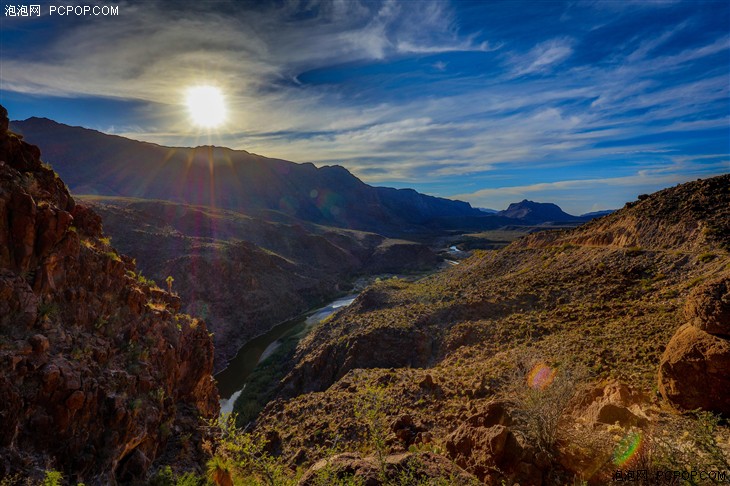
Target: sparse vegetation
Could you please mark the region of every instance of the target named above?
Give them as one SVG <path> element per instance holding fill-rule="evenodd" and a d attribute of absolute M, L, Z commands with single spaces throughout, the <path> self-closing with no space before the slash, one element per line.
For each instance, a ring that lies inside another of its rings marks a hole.
<path fill-rule="evenodd" d="M 119 254 L 114 251 L 110 251 L 105 253 L 105 256 L 117 262 L 121 262 L 122 261 L 119 255 Z"/>
<path fill-rule="evenodd" d="M 42 482 L 42 486 L 61 486 L 63 478 L 63 476 L 61 472 L 53 470 L 49 470 L 45 472 L 45 476 Z"/>
<path fill-rule="evenodd" d="M 388 396 L 382 387 L 374 386 L 366 386 L 361 395 L 360 400 L 354 412 L 354 417 L 365 423 L 367 429 L 368 441 L 375 455 L 381 481 L 386 481 L 388 476 L 386 469 L 385 458 L 388 452 L 386 440 L 388 423 L 387 425 L 387 419 L 386 410 L 390 408 Z"/>
<path fill-rule="evenodd" d="M 717 256 L 716 254 L 707 252 L 708 253 L 703 253 L 698 256 L 698 260 L 703 263 L 707 263 L 715 259 Z"/>

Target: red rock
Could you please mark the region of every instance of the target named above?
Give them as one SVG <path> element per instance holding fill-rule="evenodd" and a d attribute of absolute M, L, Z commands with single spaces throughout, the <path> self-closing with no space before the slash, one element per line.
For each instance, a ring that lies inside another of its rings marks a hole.
<path fill-rule="evenodd" d="M 66 399 L 65 404 L 67 409 L 72 413 L 79 409 L 83 406 L 85 399 L 85 395 L 81 390 L 76 390 Z"/>
<path fill-rule="evenodd" d="M 49 340 L 45 335 L 37 334 L 28 339 L 33 349 L 33 352 L 38 353 L 43 353 L 47 352 L 50 346 Z"/>
<path fill-rule="evenodd" d="M 80 232 L 81 232 L 85 235 L 94 236 L 102 235 L 102 218 L 86 206 L 81 204 L 76 204 L 72 212 L 74 224 Z"/>
<path fill-rule="evenodd" d="M 512 421 L 511 417 L 510 417 L 505 403 L 500 401 L 489 402 L 484 410 L 476 413 L 467 419 L 467 423 L 475 427 L 491 427 L 495 425 L 511 425 Z"/>
<path fill-rule="evenodd" d="M 10 199 L 9 211 L 10 217 L 10 236 L 12 241 L 13 255 L 16 269 L 27 270 L 29 266 L 33 252 L 36 230 L 36 205 L 31 196 L 24 192 L 14 191 Z"/>
<path fill-rule="evenodd" d="M 432 377 L 430 374 L 426 374 L 425 376 L 419 384 L 420 388 L 430 389 L 434 387 L 434 382 Z"/>
<path fill-rule="evenodd" d="M 632 426 L 638 426 L 642 427 L 648 423 L 647 419 L 641 415 L 638 405 L 646 400 L 641 394 L 630 389 L 626 385 L 619 383 L 610 383 L 607 385 L 598 387 L 588 393 L 574 415 L 592 425 L 606 424 L 611 425 L 617 423 L 625 427 Z M 636 410 L 632 411 L 632 405 Z"/>

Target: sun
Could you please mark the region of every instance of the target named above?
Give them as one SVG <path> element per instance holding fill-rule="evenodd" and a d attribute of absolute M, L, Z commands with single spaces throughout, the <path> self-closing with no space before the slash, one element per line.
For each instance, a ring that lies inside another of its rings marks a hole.
<path fill-rule="evenodd" d="M 216 87 L 207 85 L 191 87 L 186 91 L 185 103 L 191 118 L 194 124 L 206 128 L 213 128 L 219 126 L 225 121 L 226 115 L 226 111 L 225 100 L 222 91 Z"/>

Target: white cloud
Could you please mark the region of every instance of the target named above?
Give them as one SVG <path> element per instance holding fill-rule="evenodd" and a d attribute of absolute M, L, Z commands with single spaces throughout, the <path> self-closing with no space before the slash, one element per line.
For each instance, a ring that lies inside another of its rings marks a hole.
<path fill-rule="evenodd" d="M 526 55 L 517 57 L 512 60 L 514 73 L 517 76 L 534 73 L 545 72 L 564 61 L 573 53 L 572 40 L 565 38 L 556 38 L 541 43 L 537 45 L 530 51 Z"/>

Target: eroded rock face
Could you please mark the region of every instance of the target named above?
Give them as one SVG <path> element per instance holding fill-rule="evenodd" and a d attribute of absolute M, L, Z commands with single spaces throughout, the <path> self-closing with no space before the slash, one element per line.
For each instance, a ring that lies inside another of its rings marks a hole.
<path fill-rule="evenodd" d="M 0 112 L 0 368 L 0 389 L 4 393 L 0 408 L 0 478 L 8 474 L 32 477 L 49 468 L 60 470 L 69 480 L 91 484 L 109 484 L 117 480 L 143 480 L 150 465 L 182 434 L 198 435 L 199 417 L 213 417 L 218 411 L 217 393 L 211 377 L 213 354 L 211 341 L 204 324 L 178 312 L 179 300 L 163 291 L 150 288 L 137 280 L 133 261 L 119 256 L 102 234 L 100 219 L 91 210 L 76 204 L 57 175 L 41 163 L 39 150 L 2 128 L 9 126 L 4 108 Z M 194 451 L 179 461 L 196 461 Z"/>

